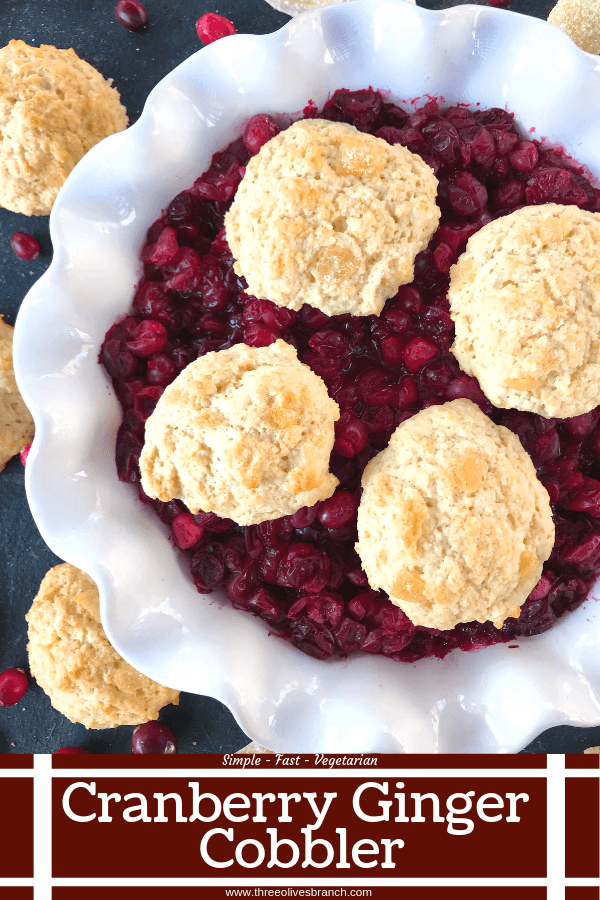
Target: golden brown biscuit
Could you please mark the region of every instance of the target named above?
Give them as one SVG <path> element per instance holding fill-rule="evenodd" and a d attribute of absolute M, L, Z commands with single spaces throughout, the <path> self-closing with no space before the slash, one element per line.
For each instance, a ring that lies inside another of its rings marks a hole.
<path fill-rule="evenodd" d="M 523 208 L 488 224 L 469 239 L 466 250 L 451 270 L 450 313 L 456 325 L 456 337 L 452 350 L 464 371 L 478 379 L 485 394 L 495 406 L 532 411 L 547 417 L 572 417 L 588 412 L 600 403 L 600 213 L 586 212 L 575 206 L 548 204 Z"/>
<path fill-rule="evenodd" d="M 600 3 L 596 0 L 558 0 L 557 4 L 551 11 L 548 17 L 548 21 L 560 27 L 579 47 L 588 52 L 595 54 L 600 53 Z"/>
<path fill-rule="evenodd" d="M 8 461 L 33 439 L 34 431 L 34 425 L 33 420 L 19 393 L 15 378 L 12 359 L 12 346 L 14 329 L 4 321 L 4 317 L 0 314 L 0 472 L 4 469 Z"/>
<path fill-rule="evenodd" d="M 64 562 L 50 570 L 43 579 L 38 593 L 27 616 L 29 641 L 28 650 L 31 673 L 50 698 L 52 705 L 73 722 L 81 723 L 91 730 L 139 724 L 156 719 L 161 708 L 170 703 L 178 704 L 179 692 L 159 685 L 140 673 L 119 656 L 106 637 L 100 620 L 98 588 L 86 573 Z"/>
<path fill-rule="evenodd" d="M 78 57 L 73 49 L 58 49 L 50 45 L 31 47 L 22 41 L 12 40 L 0 53 L 0 205 L 10 210 L 28 215 L 45 215 L 49 213 L 60 188 L 75 165 L 92 147 L 104 138 L 127 127 L 128 119 L 118 93 L 102 75 L 88 63 Z"/>
<path fill-rule="evenodd" d="M 392 602 L 401 607 L 414 624 L 444 630 L 463 622 L 491 620 L 498 628 L 507 617 L 519 617 L 521 605 L 537 583 L 554 542 L 554 528 L 547 491 L 537 479 L 533 463 L 514 433 L 494 423 L 469 400 L 462 399 L 425 409 L 399 425 L 386 448 L 369 463 L 363 474 L 363 493 L 358 512 L 358 551 L 371 588 L 386 590 Z"/>
<path fill-rule="evenodd" d="M 299 121 L 266 143 L 249 163 L 225 222 L 227 239 L 235 259 L 234 270 L 247 279 L 250 293 L 296 311 L 306 302 L 330 315 L 349 313 L 357 315 L 379 314 L 387 298 L 394 295 L 400 285 L 412 281 L 415 255 L 425 247 L 438 222 L 440 213 L 436 203 L 437 181 L 430 167 L 418 156 L 398 144 L 392 146 L 349 125 L 316 119 Z"/>
<path fill-rule="evenodd" d="M 329 396 L 322 380 L 297 359 L 296 350 L 280 339 L 268 347 L 254 348 L 241 343 L 226 350 L 209 353 L 188 365 L 166 389 L 146 423 L 145 442 L 140 459 L 143 490 L 150 496 L 165 501 L 179 497 L 194 514 L 201 510 L 229 518 L 244 526 L 284 516 L 331 496 L 339 482 L 329 471 L 329 460 L 334 440 L 334 423 L 339 417 L 339 407 Z"/>

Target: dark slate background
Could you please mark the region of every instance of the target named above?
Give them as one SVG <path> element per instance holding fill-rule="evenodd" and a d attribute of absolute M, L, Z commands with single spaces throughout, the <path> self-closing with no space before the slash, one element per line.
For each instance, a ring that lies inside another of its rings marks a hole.
<path fill-rule="evenodd" d="M 288 17 L 275 11 L 263 0 L 218 0 L 216 7 L 206 0 L 146 0 L 151 24 L 140 34 L 126 32 L 114 18 L 115 0 L 2 0 L 0 7 L 0 47 L 17 38 L 35 45 L 46 43 L 72 48 L 107 77 L 112 77 L 133 123 L 139 116 L 148 93 L 162 77 L 201 46 L 195 31 L 195 20 L 205 12 L 217 12 L 231 19 L 239 32 L 260 34 L 272 32 L 288 22 Z M 24 488 L 23 469 L 17 456 L 0 476 L 0 671 L 8 667 L 27 666 L 25 615 L 45 573 L 59 561 L 44 544 L 29 513 Z M 131 726 L 94 732 L 73 724 L 51 707 L 48 698 L 34 683 L 17 706 L 0 710 L 0 752 L 52 752 L 63 745 L 76 744 L 92 752 L 131 752 Z M 0 310 L 13 325 L 24 294 L 48 267 L 52 254 L 47 218 L 22 216 L 0 209 Z M 169 707 L 160 715 L 177 733 L 180 752 L 216 753 L 236 751 L 249 741 L 226 708 L 211 698 L 183 694 L 179 708 Z M 561 727 L 548 730 L 529 746 L 525 752 L 579 752 L 591 745 L 600 744 L 600 728 L 590 729 Z M 13 232 L 23 230 L 35 235 L 43 248 L 40 258 L 31 262 L 20 261 L 11 251 L 9 241 Z M 512 10 L 546 19 L 555 0 L 514 0 Z M 418 0 L 420 5 L 434 10 L 462 4 L 464 0 Z"/>

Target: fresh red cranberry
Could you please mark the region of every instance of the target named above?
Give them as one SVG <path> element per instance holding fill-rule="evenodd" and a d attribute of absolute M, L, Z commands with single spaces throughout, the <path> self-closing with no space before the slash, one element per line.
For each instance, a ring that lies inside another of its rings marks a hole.
<path fill-rule="evenodd" d="M 137 0 L 119 0 L 115 9 L 115 16 L 120 25 L 129 31 L 140 31 L 148 25 L 149 17 L 146 8 Z"/>
<path fill-rule="evenodd" d="M 260 114 L 253 117 L 247 124 L 244 130 L 243 137 L 243 143 L 248 152 L 254 155 L 260 150 L 262 146 L 275 136 L 280 133 L 280 129 L 276 122 L 267 114 Z"/>
<path fill-rule="evenodd" d="M 34 237 L 24 232 L 16 232 L 12 234 L 10 241 L 11 246 L 15 254 L 20 258 L 28 261 L 33 260 L 38 258 L 40 254 L 40 244 Z"/>
<path fill-rule="evenodd" d="M 132 750 L 134 754 L 171 754 L 177 752 L 177 740 L 175 734 L 169 726 L 163 723 L 156 721 L 151 721 L 136 727 L 133 732 L 132 739 Z"/>
<path fill-rule="evenodd" d="M 21 700 L 28 687 L 28 680 L 23 668 L 12 668 L 4 671 L 0 674 L 0 707 L 6 707 L 13 706 Z"/>
<path fill-rule="evenodd" d="M 54 751 L 53 755 L 72 755 L 89 754 L 89 751 L 79 747 L 73 746 L 64 746 Z"/>
<path fill-rule="evenodd" d="M 489 6 L 503 9 L 508 8 L 512 4 L 513 0 L 489 0 Z"/>
<path fill-rule="evenodd" d="M 408 371 L 412 374 L 419 372 L 423 367 L 437 355 L 438 349 L 434 343 L 424 338 L 419 337 L 410 340 L 404 349 L 404 362 Z"/>
<path fill-rule="evenodd" d="M 197 20 L 196 25 L 196 30 L 199 38 L 205 44 L 209 44 L 229 35 L 237 34 L 236 29 L 232 22 L 226 18 L 214 13 L 206 13 Z"/>
<path fill-rule="evenodd" d="M 20 459 L 23 466 L 25 466 L 31 449 L 32 444 L 28 443 L 20 452 Z"/>

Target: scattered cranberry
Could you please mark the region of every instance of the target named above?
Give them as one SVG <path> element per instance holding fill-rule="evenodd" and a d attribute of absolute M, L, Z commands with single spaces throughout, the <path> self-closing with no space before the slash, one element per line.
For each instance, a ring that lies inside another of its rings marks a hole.
<path fill-rule="evenodd" d="M 140 31 L 148 25 L 149 17 L 146 8 L 137 0 L 119 0 L 115 9 L 115 15 L 118 22 L 128 31 Z"/>
<path fill-rule="evenodd" d="M 89 754 L 89 751 L 79 747 L 73 746 L 64 746 L 55 751 L 53 755 L 79 754 Z"/>
<path fill-rule="evenodd" d="M 40 244 L 34 237 L 24 232 L 14 232 L 10 240 L 11 246 L 15 254 L 20 258 L 27 261 L 37 259 L 40 254 Z"/>
<path fill-rule="evenodd" d="M 214 13 L 205 13 L 196 23 L 196 28 L 198 36 L 204 44 L 209 44 L 222 38 L 230 35 L 237 34 L 236 29 L 232 22 L 226 18 Z"/>
<path fill-rule="evenodd" d="M 490 6 L 498 8 L 508 8 L 512 4 L 513 0 L 489 0 Z"/>
<path fill-rule="evenodd" d="M 132 749 L 134 754 L 169 754 L 177 752 L 177 741 L 175 735 L 170 727 L 163 723 L 156 721 L 151 721 L 135 727 L 132 737 Z"/>
<path fill-rule="evenodd" d="M 7 707 L 12 706 L 19 702 L 27 690 L 28 684 L 27 676 L 22 668 L 13 668 L 3 671 L 0 675 L 0 707 Z"/>
<path fill-rule="evenodd" d="M 21 462 L 24 467 L 26 465 L 27 459 L 31 449 L 32 443 L 30 442 L 21 450 L 20 457 Z"/>

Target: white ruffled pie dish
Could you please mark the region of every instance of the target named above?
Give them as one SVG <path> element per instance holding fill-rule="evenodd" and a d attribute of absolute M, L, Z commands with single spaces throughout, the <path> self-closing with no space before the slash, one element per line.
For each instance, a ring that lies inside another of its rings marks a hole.
<path fill-rule="evenodd" d="M 525 127 L 565 147 L 569 153 L 600 176 L 600 64 L 547 22 L 503 11 L 471 5 L 433 13 L 401 0 L 359 1 L 303 13 L 273 35 L 228 37 L 194 54 L 152 90 L 140 120 L 128 130 L 101 142 L 76 168 L 60 193 L 49 221 L 55 253 L 51 267 L 24 299 L 16 327 L 14 358 L 20 389 L 35 418 L 36 436 L 26 469 L 26 486 L 33 515 L 44 539 L 57 555 L 88 572 L 99 583 L 103 624 L 116 649 L 143 673 L 170 687 L 213 696 L 228 706 L 247 735 L 278 752 L 517 752 L 542 730 L 557 724 L 592 725 L 600 724 L 600 604 L 591 599 L 545 634 L 520 640 L 518 650 L 503 644 L 472 653 L 456 651 L 445 658 L 403 664 L 361 653 L 320 663 L 272 635 L 262 621 L 232 609 L 224 595 L 200 596 L 156 516 L 137 499 L 137 488 L 117 481 L 113 447 L 122 412 L 97 358 L 106 329 L 129 307 L 140 268 L 139 254 L 147 229 L 170 200 L 206 169 L 213 153 L 239 136 L 244 124 L 253 114 L 299 112 L 311 98 L 320 106 L 335 89 L 374 86 L 405 102 L 425 95 L 444 96 L 447 101 L 508 108 Z"/>

